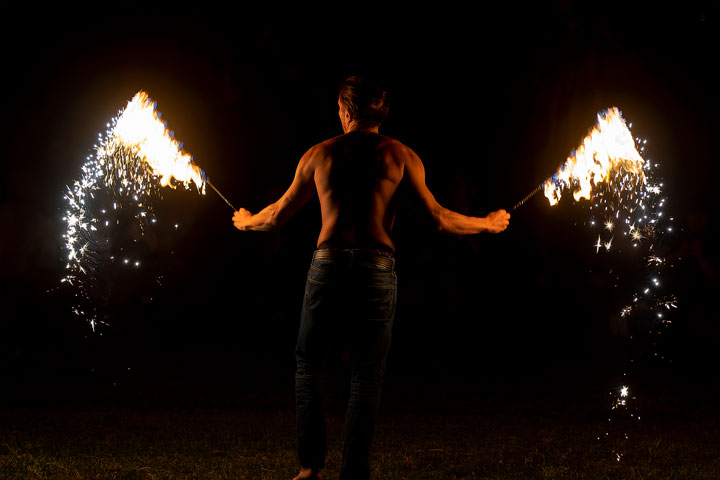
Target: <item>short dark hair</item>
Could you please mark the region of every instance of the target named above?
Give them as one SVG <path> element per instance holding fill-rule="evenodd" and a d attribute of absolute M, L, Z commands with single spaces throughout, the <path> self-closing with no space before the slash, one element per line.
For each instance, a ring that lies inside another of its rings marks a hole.
<path fill-rule="evenodd" d="M 378 126 L 385 120 L 389 108 L 386 91 L 375 81 L 366 77 L 354 76 L 350 76 L 341 83 L 339 91 L 339 97 L 342 104 L 353 116 L 359 123 L 368 124 L 374 126 Z"/>

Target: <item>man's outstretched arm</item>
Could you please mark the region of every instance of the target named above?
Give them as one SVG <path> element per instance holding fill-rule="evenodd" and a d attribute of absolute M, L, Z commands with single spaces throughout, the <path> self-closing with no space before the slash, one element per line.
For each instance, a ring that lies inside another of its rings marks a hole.
<path fill-rule="evenodd" d="M 425 181 L 425 170 L 421 160 L 409 147 L 403 147 L 405 160 L 405 174 L 413 192 L 418 196 L 422 209 L 428 213 L 437 231 L 456 235 L 475 234 L 484 232 L 499 233 L 505 230 L 509 224 L 510 214 L 501 209 L 490 213 L 484 217 L 467 216 L 441 206 L 436 200 L 428 188 Z"/>
<path fill-rule="evenodd" d="M 303 205 L 307 203 L 315 192 L 313 157 L 316 152 L 317 147 L 313 147 L 304 154 L 298 165 L 293 182 L 288 189 L 279 200 L 255 214 L 243 208 L 234 213 L 233 220 L 235 227 L 242 231 L 270 231 L 282 225 L 300 209 Z"/>

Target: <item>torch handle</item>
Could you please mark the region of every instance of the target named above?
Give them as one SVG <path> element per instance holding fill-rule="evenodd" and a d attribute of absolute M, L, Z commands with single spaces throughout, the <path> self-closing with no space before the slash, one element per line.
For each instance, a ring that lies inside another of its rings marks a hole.
<path fill-rule="evenodd" d="M 540 184 L 532 191 L 516 204 L 509 210 L 509 213 L 512 212 L 521 206 L 525 203 L 531 198 L 542 190 L 544 184 Z"/>
<path fill-rule="evenodd" d="M 209 180 L 205 179 L 205 183 L 213 189 L 220 197 L 225 203 L 233 209 L 233 211 L 237 211 L 237 210 L 222 194 Z"/>

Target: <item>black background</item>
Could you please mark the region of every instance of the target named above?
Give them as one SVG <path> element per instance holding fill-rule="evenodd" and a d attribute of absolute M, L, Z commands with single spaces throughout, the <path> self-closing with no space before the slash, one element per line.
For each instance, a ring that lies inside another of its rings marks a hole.
<path fill-rule="evenodd" d="M 583 378 L 603 392 L 610 377 L 623 373 L 628 357 L 665 357 L 658 363 L 649 362 L 638 383 L 656 373 L 694 379 L 705 388 L 718 388 L 718 218 L 714 188 L 719 171 L 716 162 L 718 9 L 691 1 L 675 7 L 557 2 L 531 8 L 522 6 L 465 8 L 367 5 L 330 10 L 271 10 L 120 8 L 110 11 L 25 11 L 6 15 L 3 33 L 2 189 L 0 195 L 2 314 L 0 325 L 0 361 L 12 399 L 67 398 L 78 392 L 149 392 L 169 384 L 224 399 L 228 389 L 288 393 L 292 390 L 293 352 L 305 276 L 319 228 L 319 208 L 314 200 L 277 233 L 239 233 L 231 224 L 232 211 L 211 191 L 201 197 L 193 190 L 168 190 L 156 206 L 160 223 L 180 225 L 144 260 L 154 267 L 116 274 L 109 325 L 92 332 L 85 321 L 69 313 L 71 289 L 57 288 L 64 271 L 62 244 L 63 191 L 80 173 L 79 169 L 105 125 L 139 89 L 147 91 L 186 150 L 232 203 L 256 211 L 278 198 L 291 182 L 297 160 L 311 145 L 342 132 L 337 117 L 337 86 L 349 74 L 375 74 L 390 92 L 391 112 L 381 131 L 412 147 L 426 164 L 428 185 L 442 205 L 475 216 L 513 205 L 559 166 L 592 126 L 599 110 L 616 105 L 633 126 L 633 134 L 648 140 L 649 157 L 660 164 L 676 232 L 665 240 L 665 251 L 675 266 L 664 275 L 665 292 L 678 294 L 679 309 L 661 345 L 653 345 L 643 324 L 620 330 L 615 315 L 629 299 L 645 271 L 641 255 L 597 255 L 585 208 L 566 199 L 552 209 L 539 195 L 513 214 L 509 230 L 499 236 L 442 237 L 429 230 L 409 209 L 400 210 L 396 226 L 399 296 L 387 388 L 428 385 L 484 392 L 493 379 L 539 384 Z M 630 274 L 617 281 L 609 269 L 621 262 Z M 152 281 L 163 274 L 162 287 Z"/>

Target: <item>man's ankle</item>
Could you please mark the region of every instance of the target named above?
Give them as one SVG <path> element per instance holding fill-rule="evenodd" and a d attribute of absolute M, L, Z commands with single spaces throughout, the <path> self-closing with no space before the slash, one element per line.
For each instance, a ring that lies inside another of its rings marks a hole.
<path fill-rule="evenodd" d="M 301 467 L 301 471 L 294 479 L 322 479 L 322 475 L 319 469 L 315 469 L 311 468 Z"/>

